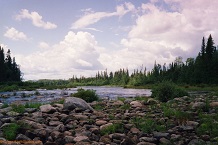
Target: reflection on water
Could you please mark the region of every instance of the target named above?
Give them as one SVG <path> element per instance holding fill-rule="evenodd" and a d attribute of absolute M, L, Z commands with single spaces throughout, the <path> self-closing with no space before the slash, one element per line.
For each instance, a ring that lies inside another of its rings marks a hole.
<path fill-rule="evenodd" d="M 151 90 L 147 89 L 125 89 L 122 87 L 118 87 L 92 86 L 81 86 L 83 87 L 72 88 L 64 90 L 59 89 L 53 90 L 47 90 L 27 91 L 7 92 L 0 92 L 0 100 L 1 102 L 10 103 L 15 101 L 30 102 L 39 102 L 44 103 L 49 102 L 55 100 L 57 100 L 61 98 L 66 97 L 73 93 L 77 92 L 77 90 L 78 88 L 89 89 L 95 90 L 99 97 L 102 98 L 115 99 L 118 97 L 127 97 L 146 96 L 150 96 L 151 94 Z"/>

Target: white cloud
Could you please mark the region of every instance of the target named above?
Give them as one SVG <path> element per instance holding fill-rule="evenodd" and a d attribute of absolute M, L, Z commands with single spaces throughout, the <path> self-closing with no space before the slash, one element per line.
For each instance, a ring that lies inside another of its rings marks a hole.
<path fill-rule="evenodd" d="M 48 43 L 44 42 L 40 42 L 38 46 L 40 47 L 38 48 L 47 49 L 50 47 Z"/>
<path fill-rule="evenodd" d="M 84 28 L 90 25 L 95 23 L 104 18 L 115 16 L 117 16 L 121 17 L 127 13 L 134 10 L 135 8 L 133 4 L 129 2 L 130 3 L 126 3 L 122 5 L 120 5 L 116 7 L 116 11 L 114 12 L 94 12 L 90 9 L 83 10 L 84 13 L 85 11 L 85 14 L 75 22 L 72 24 L 71 28 L 74 29 L 79 29 Z"/>
<path fill-rule="evenodd" d="M 21 64 L 21 69 L 24 73 L 24 78 L 27 79 L 50 78 L 63 78 L 67 79 L 71 77 L 76 74 L 79 74 L 89 76 L 91 75 L 90 72 L 97 72 L 97 70 L 103 69 L 102 64 L 98 61 L 100 55 L 98 51 L 99 49 L 97 45 L 97 41 L 95 40 L 94 36 L 87 32 L 79 32 L 75 33 L 70 30 L 63 40 L 58 44 L 51 46 L 47 45 L 47 43 L 43 42 L 39 43 L 43 46 L 49 47 L 49 49 L 42 49 L 39 51 L 27 56 L 18 55 L 16 58 L 18 64 Z"/>
<path fill-rule="evenodd" d="M 4 36 L 13 40 L 27 40 L 27 36 L 22 32 L 19 31 L 12 27 L 11 28 L 7 28 L 7 30 L 4 35 Z"/>
<path fill-rule="evenodd" d="M 33 25 L 37 27 L 41 27 L 45 29 L 53 29 L 58 28 L 56 27 L 58 26 L 53 23 L 49 22 L 45 22 L 42 20 L 42 16 L 40 15 L 36 12 L 30 12 L 26 9 L 23 9 L 21 10 L 19 15 L 16 15 L 16 18 L 17 20 L 28 19 L 32 20 Z"/>

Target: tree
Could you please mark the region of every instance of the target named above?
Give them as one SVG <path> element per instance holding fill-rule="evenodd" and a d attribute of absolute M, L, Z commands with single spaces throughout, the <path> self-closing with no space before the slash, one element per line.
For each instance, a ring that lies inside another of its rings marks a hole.
<path fill-rule="evenodd" d="M 205 41 L 204 36 L 202 40 L 201 51 L 201 56 L 204 58 L 206 50 L 205 49 Z"/>
<path fill-rule="evenodd" d="M 211 60 L 212 58 L 212 56 L 215 51 L 214 42 L 212 37 L 211 34 L 210 34 L 208 39 L 206 47 L 206 51 L 207 59 Z"/>

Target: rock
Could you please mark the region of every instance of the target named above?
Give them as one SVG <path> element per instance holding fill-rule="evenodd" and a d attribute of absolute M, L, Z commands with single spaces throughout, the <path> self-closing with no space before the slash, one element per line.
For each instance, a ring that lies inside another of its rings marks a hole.
<path fill-rule="evenodd" d="M 87 120 L 88 118 L 88 116 L 80 114 L 74 114 L 76 115 L 72 115 L 78 120 Z"/>
<path fill-rule="evenodd" d="M 3 104 L 4 103 L 0 103 L 0 108 L 2 108 Z"/>
<path fill-rule="evenodd" d="M 70 136 L 65 136 L 64 139 L 65 143 L 70 143 L 74 142 L 74 137 Z"/>
<path fill-rule="evenodd" d="M 206 144 L 203 140 L 199 139 L 195 139 L 191 140 L 188 144 L 189 145 L 197 145 L 200 144 L 198 145 L 203 144 L 201 145 L 205 144 Z"/>
<path fill-rule="evenodd" d="M 100 130 L 104 130 L 105 128 L 109 128 L 108 127 L 113 125 L 113 123 L 108 123 L 100 126 Z"/>
<path fill-rule="evenodd" d="M 21 115 L 19 113 L 12 111 L 8 112 L 7 111 L 6 115 L 11 116 L 16 116 Z"/>
<path fill-rule="evenodd" d="M 153 132 L 154 137 L 158 139 L 163 138 L 169 138 L 169 135 L 171 134 L 167 133 L 157 132 Z"/>
<path fill-rule="evenodd" d="M 218 102 L 211 102 L 210 105 L 210 107 L 218 107 Z"/>
<path fill-rule="evenodd" d="M 29 141 L 32 140 L 28 137 L 22 134 L 18 134 L 16 138 L 16 140 L 23 141 Z"/>
<path fill-rule="evenodd" d="M 111 134 L 111 138 L 114 139 L 121 140 L 125 139 L 126 135 L 121 133 L 113 133 L 115 134 Z"/>
<path fill-rule="evenodd" d="M 94 110 L 87 102 L 82 99 L 74 97 L 67 97 L 64 102 L 63 107 L 63 108 L 68 110 L 72 110 L 76 108 L 80 108 L 84 110 L 89 110 L 94 111 Z"/>
<path fill-rule="evenodd" d="M 147 101 L 147 104 L 151 105 L 156 104 L 158 104 L 158 101 L 153 98 L 149 98 Z"/>
<path fill-rule="evenodd" d="M 162 144 L 165 144 L 168 145 L 172 143 L 167 139 L 163 137 L 164 138 L 160 138 L 159 142 Z"/>
<path fill-rule="evenodd" d="M 89 138 L 86 136 L 81 136 L 83 135 L 79 136 L 78 136 L 73 139 L 75 142 L 79 142 L 84 141 L 82 142 L 89 141 Z"/>
<path fill-rule="evenodd" d="M 49 124 L 49 126 L 58 126 L 59 125 L 63 123 L 59 121 L 50 121 Z"/>
<path fill-rule="evenodd" d="M 208 135 L 203 135 L 202 134 L 201 139 L 205 141 L 210 141 L 210 136 Z"/>
<path fill-rule="evenodd" d="M 47 104 L 45 105 L 40 106 L 40 111 L 44 113 L 53 113 L 57 110 L 49 104 Z"/>
<path fill-rule="evenodd" d="M 114 104 L 111 105 L 116 106 L 123 106 L 124 104 L 122 101 L 118 100 L 112 103 Z"/>
<path fill-rule="evenodd" d="M 153 137 L 142 137 L 138 140 L 141 142 L 145 142 L 156 143 L 157 141 L 157 139 Z"/>
<path fill-rule="evenodd" d="M 136 145 L 155 145 L 157 144 L 146 142 L 141 142 Z"/>
<path fill-rule="evenodd" d="M 192 109 L 202 109 L 206 104 L 203 102 L 196 102 L 192 104 Z"/>
<path fill-rule="evenodd" d="M 133 101 L 131 102 L 130 103 L 130 104 L 133 108 L 142 107 L 142 104 L 138 101 Z"/>
<path fill-rule="evenodd" d="M 104 143 L 105 144 L 110 144 L 111 142 L 111 140 L 109 136 L 107 135 L 105 135 L 101 137 L 99 141 Z"/>
<path fill-rule="evenodd" d="M 199 124 L 198 122 L 192 121 L 188 121 L 185 123 L 189 126 L 197 127 Z"/>
<path fill-rule="evenodd" d="M 139 134 L 140 132 L 140 130 L 134 127 L 130 129 L 130 132 L 135 135 Z"/>
<path fill-rule="evenodd" d="M 97 120 L 96 123 L 96 125 L 100 126 L 106 124 L 108 122 L 104 120 Z"/>
<path fill-rule="evenodd" d="M 37 111 L 37 109 L 35 108 L 25 108 L 25 112 L 32 113 Z"/>
<path fill-rule="evenodd" d="M 3 114 L 11 111 L 12 109 L 12 107 L 8 107 L 6 108 L 0 109 L 0 113 L 4 113 Z"/>

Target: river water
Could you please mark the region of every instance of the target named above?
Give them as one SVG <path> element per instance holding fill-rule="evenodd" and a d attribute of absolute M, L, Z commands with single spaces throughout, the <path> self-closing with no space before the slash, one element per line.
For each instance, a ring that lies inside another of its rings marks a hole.
<path fill-rule="evenodd" d="M 15 102 L 24 103 L 39 102 L 44 103 L 51 102 L 55 100 L 61 99 L 61 98 L 70 96 L 70 94 L 75 93 L 76 93 L 78 88 L 82 88 L 86 90 L 88 89 L 95 90 L 97 94 L 100 98 L 115 99 L 116 99 L 119 97 L 127 97 L 146 96 L 150 96 L 151 94 L 151 90 L 149 89 L 132 89 L 120 87 L 115 87 L 97 86 L 81 86 L 83 87 L 71 88 L 64 90 L 59 89 L 53 90 L 44 90 L 30 91 L 26 91 L 6 92 L 0 92 L 0 102 L 6 103 L 10 103 Z"/>

